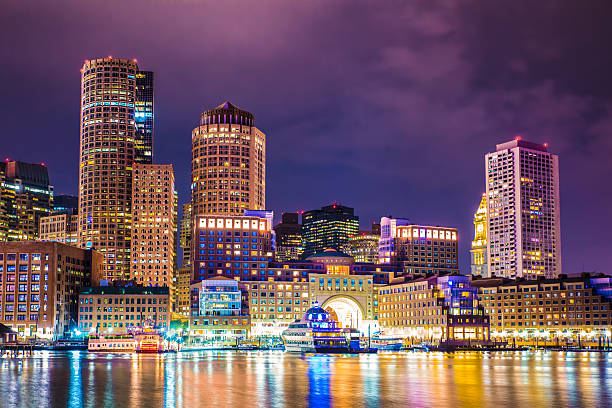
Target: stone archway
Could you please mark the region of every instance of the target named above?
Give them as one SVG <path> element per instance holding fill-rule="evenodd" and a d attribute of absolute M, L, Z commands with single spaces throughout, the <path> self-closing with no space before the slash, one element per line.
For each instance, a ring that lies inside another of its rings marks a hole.
<path fill-rule="evenodd" d="M 342 328 L 354 328 L 359 329 L 362 325 L 364 315 L 362 306 L 354 299 L 350 297 L 341 295 L 336 295 L 326 300 L 322 306 L 330 315 L 330 317 L 337 321 Z"/>

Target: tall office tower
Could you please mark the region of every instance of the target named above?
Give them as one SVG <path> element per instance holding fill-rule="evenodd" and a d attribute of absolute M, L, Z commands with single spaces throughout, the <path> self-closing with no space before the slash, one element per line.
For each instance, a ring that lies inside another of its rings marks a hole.
<path fill-rule="evenodd" d="M 127 278 L 130 274 L 132 167 L 134 160 L 134 148 L 135 128 L 134 117 L 136 76 L 138 67 L 135 61 L 108 57 L 86 61 L 82 68 L 81 98 L 79 189 L 79 244 L 85 248 L 94 248 L 103 253 L 105 260 L 105 272 L 107 280 Z"/>
<path fill-rule="evenodd" d="M 397 248 L 396 250 L 397 227 L 411 225 L 410 220 L 402 218 L 382 217 L 379 226 L 380 230 L 379 249 L 379 258 L 378 263 L 383 264 L 387 264 L 392 262 L 396 257 Z"/>
<path fill-rule="evenodd" d="M 395 254 L 390 257 L 390 263 L 402 265 L 405 273 L 410 274 L 422 274 L 459 273 L 458 258 L 458 236 L 456 228 L 410 224 L 397 226 L 393 245 Z"/>
<path fill-rule="evenodd" d="M 242 215 L 245 210 L 265 210 L 265 151 L 266 135 L 254 126 L 254 116 L 250 113 L 240 109 L 229 102 L 225 103 L 201 114 L 200 125 L 192 131 L 192 203 L 193 216 L 204 214 L 231 215 Z"/>
<path fill-rule="evenodd" d="M 134 162 L 139 163 L 151 164 L 153 156 L 154 109 L 154 73 L 149 71 L 138 71 L 135 75 L 136 79 L 135 90 L 135 101 L 134 116 L 136 131 L 134 141 Z"/>
<path fill-rule="evenodd" d="M 54 201 L 53 213 L 58 214 L 62 213 L 71 215 L 78 213 L 78 197 L 70 195 L 54 195 L 53 203 Z"/>
<path fill-rule="evenodd" d="M 561 273 L 561 253 L 559 179 L 558 156 L 548 152 L 546 146 L 518 139 L 497 145 L 496 151 L 485 155 L 485 169 L 488 216 L 487 236 L 489 241 L 488 267 L 490 275 L 514 278 L 518 277 L 534 279 L 540 276 L 555 278 Z"/>
<path fill-rule="evenodd" d="M 132 187 L 132 203 L 131 276 L 136 282 L 145 286 L 164 286 L 172 288 L 174 273 L 175 241 L 175 232 L 174 174 L 172 165 L 142 164 L 135 163 L 133 168 Z"/>
<path fill-rule="evenodd" d="M 187 204 L 183 204 L 183 211 L 182 218 L 180 222 L 180 246 L 182 250 L 182 266 L 185 267 L 191 265 L 191 248 L 192 226 L 192 213 L 191 208 L 192 208 L 190 203 L 185 203 Z"/>
<path fill-rule="evenodd" d="M 3 230 L 0 234 L 6 241 L 17 241 L 34 240 L 38 237 L 40 218 L 51 214 L 53 210 L 53 188 L 49 183 L 48 169 L 42 164 L 34 164 L 17 161 L 8 161 L 0 164 L 0 173 L 4 174 L 4 180 L 0 186 L 0 198 L 2 211 L 0 225 Z"/>
<path fill-rule="evenodd" d="M 4 242 L 7 241 L 8 230 L 8 226 L 6 204 L 7 204 L 4 199 L 4 187 L 6 167 L 4 163 L 0 162 L 0 242 Z"/>
<path fill-rule="evenodd" d="M 194 215 L 194 219 L 192 251 L 192 281 L 196 282 L 213 277 L 220 276 L 238 280 L 268 280 L 267 270 L 268 263 L 273 257 L 273 237 L 271 217 L 268 217 L 268 212 L 261 211 L 238 216 L 222 215 Z"/>
<path fill-rule="evenodd" d="M 359 217 L 353 214 L 355 209 L 337 204 L 322 207 L 320 210 L 313 210 L 306 212 L 302 215 L 302 231 L 304 243 L 304 252 L 302 256 L 306 258 L 316 253 L 322 252 L 326 249 L 333 249 L 340 251 L 343 245 L 347 243 L 350 236 L 357 234 L 359 230 Z"/>
<path fill-rule="evenodd" d="M 299 222 L 299 213 L 282 213 L 281 222 L 273 227 L 276 234 L 276 244 L 275 259 L 278 261 L 283 262 L 295 260 L 299 260 L 303 252 L 302 226 Z"/>
<path fill-rule="evenodd" d="M 487 231 L 487 211 L 486 194 L 483 194 L 478 208 L 474 216 L 474 240 L 472 241 L 470 253 L 471 253 L 471 274 L 475 276 L 489 277 L 488 266 Z"/>

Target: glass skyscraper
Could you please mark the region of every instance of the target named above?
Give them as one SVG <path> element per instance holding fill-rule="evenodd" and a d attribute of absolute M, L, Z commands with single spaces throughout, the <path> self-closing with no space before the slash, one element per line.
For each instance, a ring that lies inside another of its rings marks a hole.
<path fill-rule="evenodd" d="M 136 79 L 135 90 L 135 99 L 134 118 L 136 130 L 134 142 L 134 161 L 137 163 L 148 164 L 152 164 L 153 151 L 154 113 L 154 73 L 150 71 L 138 71 L 135 75 Z"/>
<path fill-rule="evenodd" d="M 317 253 L 322 252 L 326 249 L 334 249 L 341 252 L 343 246 L 348 242 L 349 237 L 358 233 L 359 229 L 359 217 L 353 214 L 355 209 L 337 204 L 322 207 L 320 210 L 312 210 L 304 213 L 302 217 L 302 232 L 304 243 L 304 251 L 302 256 L 306 258 Z"/>

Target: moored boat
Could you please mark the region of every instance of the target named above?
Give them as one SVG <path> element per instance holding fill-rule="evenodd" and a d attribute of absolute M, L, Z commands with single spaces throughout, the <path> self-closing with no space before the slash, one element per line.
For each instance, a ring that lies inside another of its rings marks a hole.
<path fill-rule="evenodd" d="M 354 353 L 359 352 L 359 336 L 355 334 L 355 330 L 339 328 L 335 320 L 331 319 L 329 314 L 322 308 L 316 304 L 308 310 L 301 320 L 291 323 L 288 328 L 282 333 L 282 337 L 286 351 L 290 352 L 307 353 Z"/>

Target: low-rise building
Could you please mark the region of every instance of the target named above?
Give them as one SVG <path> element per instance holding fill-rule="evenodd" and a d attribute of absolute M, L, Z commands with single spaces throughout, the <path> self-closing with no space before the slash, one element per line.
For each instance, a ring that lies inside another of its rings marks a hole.
<path fill-rule="evenodd" d="M 379 322 L 382 330 L 387 334 L 413 339 L 441 343 L 468 342 L 490 342 L 489 320 L 484 311 L 483 307 L 478 304 L 477 289 L 470 286 L 470 276 L 452 275 L 433 275 L 379 288 Z"/>
<path fill-rule="evenodd" d="M 96 251 L 82 249 L 56 242 L 22 241 L 0 243 L 0 323 L 13 328 L 21 336 L 42 338 L 51 340 L 70 336 L 73 329 L 77 327 L 78 296 L 80 287 L 99 284 L 103 274 L 103 256 Z"/>
<path fill-rule="evenodd" d="M 79 292 L 78 326 L 81 332 L 98 333 L 123 333 L 133 327 L 137 328 L 152 324 L 156 327 L 163 329 L 169 329 L 171 312 L 169 287 L 146 287 L 130 286 L 126 287 L 110 286 L 99 286 L 95 287 L 84 287 Z"/>
<path fill-rule="evenodd" d="M 244 286 L 248 293 L 248 299 L 251 318 L 251 336 L 279 336 L 287 328 L 289 324 L 301 318 L 310 306 L 309 297 L 309 282 L 261 281 L 244 282 Z"/>
<path fill-rule="evenodd" d="M 480 301 L 486 314 L 490 316 L 493 335 L 500 337 L 516 337 L 520 339 L 528 339 L 537 337 L 550 339 L 558 337 L 565 339 L 574 339 L 578 336 L 603 336 L 610 337 L 609 333 L 612 323 L 612 278 L 607 276 L 594 276 L 584 274 L 578 277 L 569 277 L 562 275 L 556 279 L 541 279 L 537 280 L 496 278 L 481 279 L 473 278 L 472 285 L 477 288 Z"/>
<path fill-rule="evenodd" d="M 233 341 L 246 338 L 250 331 L 250 319 L 246 294 L 237 280 L 221 277 L 215 277 L 191 285 L 190 337 L 192 342 L 221 341 Z"/>
<path fill-rule="evenodd" d="M 175 274 L 173 288 L 173 295 L 175 298 L 173 302 L 173 311 L 187 317 L 189 316 L 190 308 L 190 291 L 191 269 L 188 265 L 177 269 Z"/>

